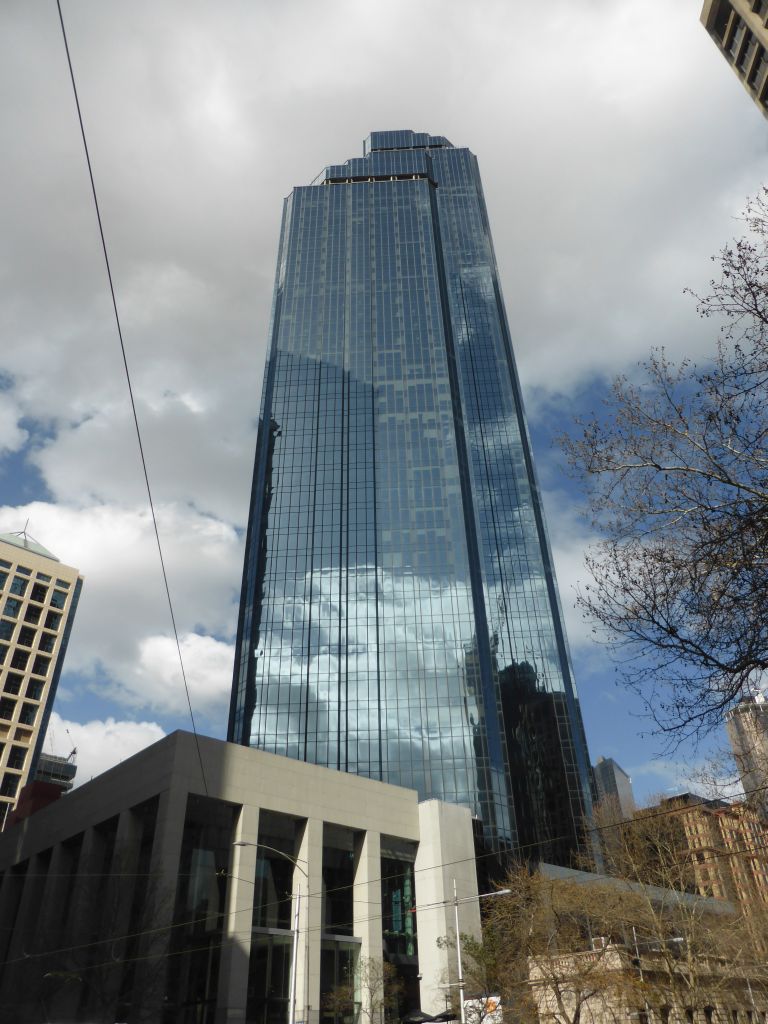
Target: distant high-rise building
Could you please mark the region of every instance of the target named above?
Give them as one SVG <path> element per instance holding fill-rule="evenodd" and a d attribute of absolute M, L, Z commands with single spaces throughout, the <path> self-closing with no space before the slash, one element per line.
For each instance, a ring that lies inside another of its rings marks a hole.
<path fill-rule="evenodd" d="M 768 702 L 761 691 L 744 698 L 726 714 L 726 729 L 747 800 L 760 814 L 764 820 L 768 822 Z"/>
<path fill-rule="evenodd" d="M 33 774 L 41 750 L 82 585 L 82 579 L 77 570 L 63 564 L 52 554 L 23 532 L 0 535 L 0 828 L 4 824 L 9 810 L 14 806 L 18 792 Z"/>
<path fill-rule="evenodd" d="M 679 827 L 680 849 L 690 852 L 689 865 L 693 872 L 693 881 L 699 895 L 742 902 L 750 906 L 768 903 L 768 836 L 756 811 L 743 801 L 731 803 L 716 799 L 705 799 L 690 792 L 664 799 L 659 806 L 664 812 L 673 812 L 670 820 Z"/>
<path fill-rule="evenodd" d="M 768 0 L 705 0 L 700 19 L 710 35 L 764 116 L 768 117 Z"/>
<path fill-rule="evenodd" d="M 630 817 L 636 812 L 636 806 L 633 794 L 630 777 L 613 758 L 599 757 L 593 769 L 597 798 L 599 802 L 609 801 L 626 818 Z"/>
<path fill-rule="evenodd" d="M 476 157 L 443 137 L 405 131 L 373 132 L 362 156 L 326 168 L 311 185 L 295 188 L 285 203 L 250 512 L 228 737 L 238 743 L 416 789 L 419 795 L 470 806 L 490 846 L 564 864 L 579 846 L 590 804 L 589 764 L 483 194 Z"/>

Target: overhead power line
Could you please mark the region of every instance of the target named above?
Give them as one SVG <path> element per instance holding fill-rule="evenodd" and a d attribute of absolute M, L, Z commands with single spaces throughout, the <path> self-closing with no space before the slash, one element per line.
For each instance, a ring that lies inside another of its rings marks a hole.
<path fill-rule="evenodd" d="M 26 960 L 37 959 L 94 948 L 107 944 L 139 938 L 143 936 L 174 932 L 194 924 L 195 917 L 137 931 L 109 936 L 83 943 L 29 953 L 1 962 L 0 968 Z M 355 882 L 306 893 L 306 899 L 322 898 L 334 893 L 380 883 L 385 879 L 397 878 L 409 872 L 414 875 L 457 867 L 464 864 L 498 856 L 496 850 L 418 868 L 410 862 L 403 872 L 397 872 L 360 882 Z M 162 875 L 162 872 L 120 873 L 96 872 L 87 873 L 85 877 L 109 877 L 142 878 Z M 262 903 L 262 910 L 276 910 L 282 905 L 290 905 L 295 895 L 291 893 Z M 717 856 L 731 856 L 767 852 L 768 846 L 756 846 L 730 851 L 718 851 Z M 121 963 L 150 958 L 182 955 L 192 950 L 180 950 L 169 953 L 155 953 L 144 956 L 119 958 Z M 653 812 L 646 817 L 665 817 L 684 813 L 692 808 L 678 806 Z M 634 818 L 622 818 L 613 823 L 593 826 L 595 832 L 633 823 Z M 450 899 L 422 905 L 414 909 L 421 913 L 450 904 Z M 542 844 L 535 842 L 518 847 L 518 853 L 535 850 Z M 223 877 L 255 885 L 255 881 L 224 872 Z M 244 914 L 252 914 L 251 905 L 229 913 L 230 918 Z M 634 882 L 618 876 L 596 876 L 603 881 Z M 359 924 L 380 920 L 382 909 L 372 917 L 356 921 Z M 307 933 L 324 930 L 322 925 L 302 929 Z M 78 971 L 104 965 L 97 964 L 78 967 Z M 49 877 L 44 874 L 31 873 L 23 877 Z M 565 834 L 553 840 L 569 838 Z M 671 888 L 670 892 L 678 893 L 682 891 Z M 192 877 L 191 873 L 187 873 L 180 877 Z M 221 875 L 217 871 L 213 877 Z M 381 906 L 374 901 L 373 906 Z"/>
<path fill-rule="evenodd" d="M 159 558 L 163 580 L 192 728 L 195 739 L 203 784 L 206 794 L 208 790 L 203 761 L 180 644 L 177 626 L 150 484 L 144 449 L 118 308 L 114 284 L 92 166 L 66 31 L 60 0 L 56 1 L 70 77 L 92 193 L 118 337 L 140 457 Z"/>

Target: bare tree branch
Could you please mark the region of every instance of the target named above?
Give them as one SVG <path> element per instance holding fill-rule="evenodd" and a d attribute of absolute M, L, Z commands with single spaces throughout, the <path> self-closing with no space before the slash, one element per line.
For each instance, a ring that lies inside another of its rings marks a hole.
<path fill-rule="evenodd" d="M 588 493 L 593 525 L 602 539 L 587 558 L 592 581 L 579 595 L 580 606 L 595 622 L 595 633 L 614 648 L 624 680 L 640 694 L 659 730 L 675 740 L 704 733 L 721 722 L 723 714 L 768 667 L 768 191 L 749 202 L 744 219 L 748 234 L 715 256 L 720 272 L 706 297 L 697 296 L 700 316 L 723 320 L 715 355 L 708 364 L 672 363 L 661 350 L 653 352 L 636 381 L 621 376 L 613 384 L 601 414 L 579 423 L 582 435 L 562 441 L 571 465 Z"/>

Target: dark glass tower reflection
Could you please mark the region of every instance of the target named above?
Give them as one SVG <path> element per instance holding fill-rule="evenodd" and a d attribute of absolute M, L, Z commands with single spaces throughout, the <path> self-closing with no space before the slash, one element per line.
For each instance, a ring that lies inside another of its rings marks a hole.
<path fill-rule="evenodd" d="M 472 152 L 421 132 L 373 132 L 362 157 L 329 167 L 309 186 L 295 188 L 285 202 L 253 484 L 228 738 L 266 750 L 414 788 L 422 795 L 469 805 L 478 816 L 487 842 L 537 858 L 566 862 L 579 841 L 581 822 L 589 807 L 588 756 L 571 672 L 477 162 Z"/>

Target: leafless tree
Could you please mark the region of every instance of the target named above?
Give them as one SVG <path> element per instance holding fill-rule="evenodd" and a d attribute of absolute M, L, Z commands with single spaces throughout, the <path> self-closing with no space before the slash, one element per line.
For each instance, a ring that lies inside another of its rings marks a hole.
<path fill-rule="evenodd" d="M 597 816 L 609 877 L 576 873 L 554 878 L 522 868 L 512 871 L 504 884 L 512 893 L 489 903 L 481 942 L 461 939 L 470 964 L 467 976 L 479 992 L 492 991 L 501 995 L 503 1007 L 517 1020 L 531 1023 L 546 1017 L 555 1024 L 608 1024 L 634 1016 L 648 1020 L 665 1020 L 665 1015 L 682 1020 L 690 1010 L 711 1015 L 714 1008 L 766 1009 L 768 1005 L 768 969 L 765 965 L 765 915 L 762 909 L 703 898 L 697 894 L 696 866 L 678 816 L 648 808 L 627 821 L 615 815 Z"/>
<path fill-rule="evenodd" d="M 325 995 L 323 1002 L 324 1010 L 348 1024 L 381 1024 L 397 1016 L 400 997 L 403 991 L 403 984 L 394 965 L 373 957 L 360 957 L 351 975 Z"/>
<path fill-rule="evenodd" d="M 521 867 L 511 872 L 504 884 L 511 894 L 490 902 L 481 942 L 462 935 L 462 948 L 467 962 L 466 979 L 468 992 L 500 994 L 504 1016 L 528 1024 L 538 1021 L 542 1013 L 558 1024 L 582 1024 L 587 1006 L 591 1018 L 598 1007 L 605 1022 L 625 1017 L 627 1005 L 638 1005 L 638 972 L 623 970 L 617 962 L 616 944 L 612 941 L 630 912 L 627 904 L 633 901 L 632 893 L 610 884 L 596 884 L 587 888 L 572 881 L 548 878 Z"/>
<path fill-rule="evenodd" d="M 598 807 L 594 816 L 601 833 L 606 870 L 632 888 L 631 941 L 639 958 L 646 960 L 645 998 L 655 1004 L 702 1008 L 727 1001 L 749 1006 L 756 995 L 764 1006 L 768 992 L 768 974 L 764 959 L 766 924 L 765 904 L 757 900 L 742 903 L 700 898 L 707 887 L 703 884 L 699 857 L 715 858 L 718 850 L 699 853 L 699 844 L 691 844 L 687 829 L 697 829 L 696 807 L 670 800 L 638 811 L 629 821 Z M 747 848 L 718 851 L 732 858 L 743 857 L 745 865 L 755 853 Z"/>
<path fill-rule="evenodd" d="M 768 191 L 763 191 L 744 211 L 745 235 L 713 257 L 719 270 L 707 296 L 697 296 L 700 316 L 721 321 L 716 353 L 706 364 L 672 363 L 661 350 L 653 353 L 636 378 L 620 377 L 613 384 L 602 413 L 580 423 L 581 435 L 563 442 L 571 463 L 588 490 L 594 526 L 602 538 L 587 560 L 593 581 L 581 591 L 580 604 L 619 654 L 620 668 L 627 682 L 639 692 L 658 728 L 673 740 L 700 734 L 721 723 L 723 713 L 768 667 Z"/>

